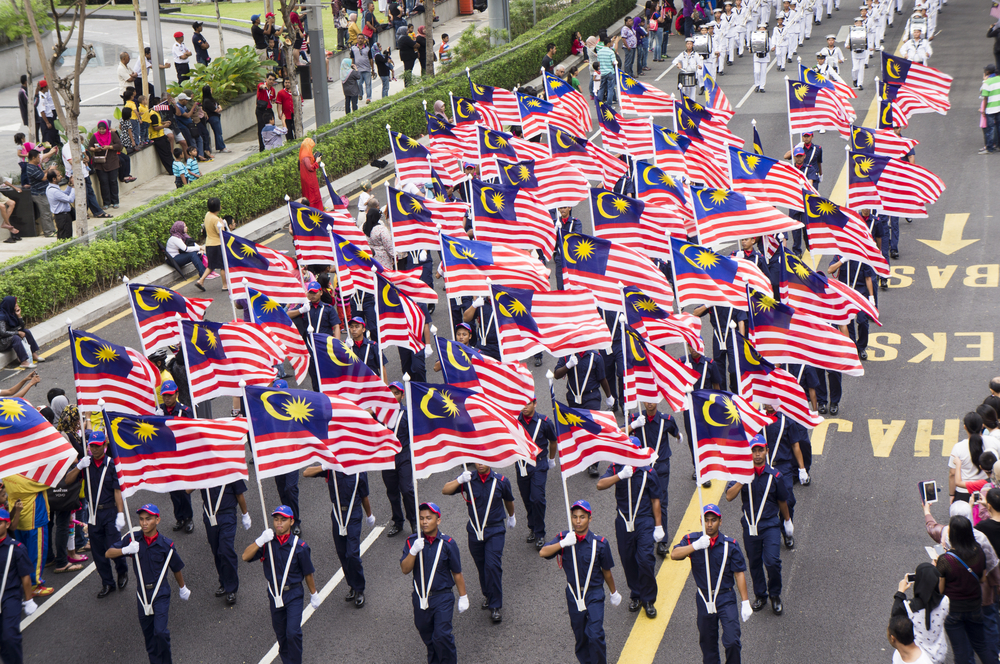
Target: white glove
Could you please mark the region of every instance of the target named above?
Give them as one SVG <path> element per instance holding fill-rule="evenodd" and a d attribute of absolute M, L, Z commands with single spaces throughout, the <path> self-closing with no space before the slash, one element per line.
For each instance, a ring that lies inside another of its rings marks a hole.
<path fill-rule="evenodd" d="M 242 525 L 245 530 L 250 530 L 252 522 L 250 517 L 249 512 L 242 515 Z"/>
<path fill-rule="evenodd" d="M 425 357 L 428 358 L 434 355 L 434 348 L 430 345 L 425 345 L 424 352 Z"/>
<path fill-rule="evenodd" d="M 319 592 L 311 593 L 309 602 L 311 607 L 315 609 L 319 608 L 321 601 Z"/>
<path fill-rule="evenodd" d="M 631 424 L 632 430 L 643 427 L 647 422 L 645 416 L 640 414 Z"/>
<path fill-rule="evenodd" d="M 810 481 L 809 474 L 805 468 L 801 468 L 797 470 L 800 484 L 805 484 Z"/>
<path fill-rule="evenodd" d="M 309 311 L 310 307 L 310 303 L 306 303 L 301 306 L 298 310 L 301 315 L 307 315 Z"/>
<path fill-rule="evenodd" d="M 507 519 L 507 528 L 510 529 L 514 529 L 516 526 L 516 516 L 514 515 L 510 515 Z"/>
<path fill-rule="evenodd" d="M 375 518 L 374 514 L 373 514 L 366 516 L 366 521 L 368 526 L 374 526 L 375 522 Z"/>
<path fill-rule="evenodd" d="M 411 546 L 409 551 L 409 555 L 417 556 L 423 549 L 425 544 L 425 541 L 423 537 L 418 537 Z"/>
<path fill-rule="evenodd" d="M 567 370 L 571 369 L 577 365 L 579 361 L 575 354 L 566 359 L 565 367 Z"/>
<path fill-rule="evenodd" d="M 610 596 L 610 601 L 613 606 L 617 606 L 621 604 L 622 598 L 619 592 L 615 591 Z"/>
<path fill-rule="evenodd" d="M 458 612 L 462 613 L 469 608 L 469 600 L 467 595 L 461 595 L 458 600 Z"/>
<path fill-rule="evenodd" d="M 873 295 L 869 295 L 868 297 L 868 301 L 874 306 L 875 306 L 875 300 Z"/>
<path fill-rule="evenodd" d="M 609 408 L 614 406 L 615 402 L 615 400 L 613 396 L 609 396 L 605 399 L 605 403 Z"/>
<path fill-rule="evenodd" d="M 576 536 L 574 532 L 568 532 L 559 542 L 561 548 L 565 548 L 574 546 L 576 544 L 577 540 Z"/>
<path fill-rule="evenodd" d="M 120 512 L 116 515 L 115 524 L 116 529 L 120 531 L 126 527 L 126 522 L 125 515 Z"/>
<path fill-rule="evenodd" d="M 422 263 L 427 261 L 428 256 L 428 252 L 425 250 L 421 250 L 418 254 L 418 261 Z"/>
<path fill-rule="evenodd" d="M 456 483 L 462 484 L 470 482 L 472 476 L 470 471 L 464 470 L 456 479 Z"/>
<path fill-rule="evenodd" d="M 21 603 L 26 615 L 30 616 L 38 609 L 37 605 L 33 599 L 29 599 Z"/>
<path fill-rule="evenodd" d="M 741 604 L 741 617 L 743 622 L 745 622 L 751 617 L 752 613 L 752 609 L 749 600 L 744 600 Z"/>
<path fill-rule="evenodd" d="M 181 600 L 186 601 L 190 598 L 191 592 L 186 586 L 181 586 L 178 590 L 179 596 Z"/>
<path fill-rule="evenodd" d="M 136 555 L 139 551 L 139 544 L 137 541 L 133 541 L 125 546 L 122 550 L 123 555 Z"/>
<path fill-rule="evenodd" d="M 634 470 L 632 466 L 624 466 L 620 472 L 616 475 L 622 480 L 627 480 L 632 477 Z"/>
<path fill-rule="evenodd" d="M 484 298 L 481 296 L 479 296 L 474 299 L 471 306 L 477 309 L 484 306 Z"/>
<path fill-rule="evenodd" d="M 665 535 L 664 530 L 662 526 L 656 526 L 654 529 L 654 541 L 658 543 L 664 539 Z"/>
<path fill-rule="evenodd" d="M 710 536 L 704 535 L 691 544 L 695 550 L 702 550 L 706 549 L 710 546 L 711 540 Z"/>
<path fill-rule="evenodd" d="M 91 465 L 91 457 L 88 455 L 86 455 L 77 463 L 76 468 L 82 471 L 87 468 Z"/>
<path fill-rule="evenodd" d="M 266 528 L 261 534 L 255 541 L 258 547 L 263 547 L 267 543 L 274 539 L 274 531 L 270 528 Z"/>
<path fill-rule="evenodd" d="M 792 537 L 794 533 L 794 526 L 792 520 L 784 520 L 784 531 L 787 537 Z"/>

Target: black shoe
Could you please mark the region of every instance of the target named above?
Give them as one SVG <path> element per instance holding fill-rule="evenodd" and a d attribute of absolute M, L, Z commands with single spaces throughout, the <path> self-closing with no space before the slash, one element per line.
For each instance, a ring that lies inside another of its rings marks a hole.
<path fill-rule="evenodd" d="M 186 523 L 186 520 L 178 520 L 172 528 L 173 531 L 176 532 L 181 531 L 184 527 Z"/>
<path fill-rule="evenodd" d="M 880 289 L 884 291 L 887 291 L 889 287 L 887 279 L 883 278 L 884 279 L 880 279 Z"/>
<path fill-rule="evenodd" d="M 387 537 L 391 538 L 400 533 L 401 529 L 400 525 L 393 523 L 389 528 L 387 532 Z"/>
<path fill-rule="evenodd" d="M 226 594 L 225 588 L 221 585 L 215 592 L 215 597 L 221 597 Z"/>
<path fill-rule="evenodd" d="M 489 604 L 489 599 L 485 598 L 484 598 L 480 608 L 483 610 L 488 610 L 490 609 Z"/>
<path fill-rule="evenodd" d="M 859 354 L 859 356 L 860 360 L 864 361 L 868 360 L 868 355 L 866 349 L 862 349 Z"/>
<path fill-rule="evenodd" d="M 725 71 L 721 71 L 717 73 L 717 76 L 723 76 L 725 73 Z M 729 63 L 730 65 L 733 63 Z"/>
<path fill-rule="evenodd" d="M 818 406 L 818 413 L 821 414 L 826 414 L 827 412 L 827 404 L 825 403 L 820 403 Z"/>
<path fill-rule="evenodd" d="M 869 67 L 870 66 L 866 63 L 864 67 L 866 68 L 864 69 L 868 69 Z"/>
<path fill-rule="evenodd" d="M 693 471 L 691 477 L 691 478 L 693 481 L 697 481 L 697 476 L 696 471 Z"/>
<path fill-rule="evenodd" d="M 534 361 L 534 366 L 537 367 L 541 367 L 542 365 L 542 359 L 541 357 L 537 357 Z"/>
<path fill-rule="evenodd" d="M 783 540 L 786 548 L 790 550 L 794 549 L 795 546 L 794 537 L 785 535 L 786 534 L 782 533 Z"/>
<path fill-rule="evenodd" d="M 231 593 L 227 593 L 226 600 L 227 605 L 235 605 L 237 599 L 237 595 L 236 591 Z"/>
<path fill-rule="evenodd" d="M 543 538 L 537 538 L 535 545 L 536 550 L 539 550 L 545 546 L 545 544 Z"/>
<path fill-rule="evenodd" d="M 891 251 L 890 253 L 890 257 L 893 259 L 897 259 L 899 258 L 899 254 L 898 251 Z"/>
<path fill-rule="evenodd" d="M 638 612 L 642 605 L 642 602 L 638 599 L 631 599 L 628 605 L 628 612 Z"/>
<path fill-rule="evenodd" d="M 17 239 L 13 236 L 2 242 L 7 243 L 16 243 L 17 241 Z"/>
<path fill-rule="evenodd" d="M 839 403 L 832 403 L 830 406 L 830 415 L 835 416 L 839 413 Z"/>
<path fill-rule="evenodd" d="M 526 538 L 526 543 L 534 543 L 537 539 L 534 533 L 529 533 L 527 537 Z"/>
<path fill-rule="evenodd" d="M 292 529 L 291 534 L 297 537 L 301 537 L 302 530 L 300 524 L 296 522 Z"/>
<path fill-rule="evenodd" d="M 598 464 L 594 464 L 588 468 L 587 472 L 589 477 L 594 478 L 599 477 L 600 473 L 599 471 Z"/>
<path fill-rule="evenodd" d="M 354 602 L 355 608 L 362 608 L 365 603 L 365 598 L 364 594 L 359 592 L 356 595 Z"/>
<path fill-rule="evenodd" d="M 904 220 L 908 223 L 912 223 L 912 218 L 908 218 L 908 217 Z M 16 238 L 19 239 L 21 238 Z"/>
<path fill-rule="evenodd" d="M 653 619 L 657 616 L 657 612 L 653 603 L 654 602 L 645 602 L 644 607 L 645 613 L 648 618 Z"/>
<path fill-rule="evenodd" d="M 761 88 L 757 91 L 760 93 L 765 93 L 765 89 L 763 88 Z"/>
<path fill-rule="evenodd" d="M 433 314 L 435 310 L 435 305 L 433 304 L 429 304 L 428 307 L 428 314 Z"/>
<path fill-rule="evenodd" d="M 762 598 L 758 597 L 751 602 L 751 607 L 752 611 L 757 612 L 761 610 L 765 606 L 767 599 L 766 597 Z"/>
<path fill-rule="evenodd" d="M 702 483 L 702 487 L 705 488 L 710 488 L 711 486 L 711 480 L 706 480 Z"/>
<path fill-rule="evenodd" d="M 667 542 L 661 542 L 657 544 L 656 549 L 656 553 L 662 557 L 666 557 L 669 554 Z"/>
<path fill-rule="evenodd" d="M 97 598 L 102 598 L 106 597 L 110 593 L 115 591 L 115 586 L 104 585 L 97 595 Z"/>
<path fill-rule="evenodd" d="M 184 527 L 184 531 L 186 534 L 190 534 L 194 532 L 195 527 L 193 521 L 193 520 L 188 519 Z"/>
<path fill-rule="evenodd" d="M 352 588 L 350 588 L 348 593 L 343 600 L 349 602 L 355 600 L 357 596 L 357 592 Z"/>
<path fill-rule="evenodd" d="M 495 624 L 502 622 L 502 616 L 500 608 L 496 608 L 491 610 L 491 621 Z"/>
<path fill-rule="evenodd" d="M 118 576 L 117 588 L 122 591 L 128 584 L 128 574 L 123 574 Z"/>
<path fill-rule="evenodd" d="M 828 12 L 827 16 L 828 20 L 830 18 L 832 18 L 832 14 L 829 14 Z"/>
<path fill-rule="evenodd" d="M 772 597 L 771 600 L 771 604 L 774 614 L 780 616 L 783 612 L 783 606 L 780 597 Z"/>
<path fill-rule="evenodd" d="M 857 87 L 857 80 L 852 80 L 852 84 L 856 89 Z"/>

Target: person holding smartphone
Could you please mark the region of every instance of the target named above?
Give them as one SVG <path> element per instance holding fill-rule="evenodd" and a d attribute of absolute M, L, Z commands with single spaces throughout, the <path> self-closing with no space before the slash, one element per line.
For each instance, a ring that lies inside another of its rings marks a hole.
<path fill-rule="evenodd" d="M 940 591 L 941 574 L 932 563 L 922 563 L 916 567 L 916 571 L 900 581 L 894 600 L 891 616 L 905 615 L 913 622 L 913 641 L 934 664 L 944 664 L 948 649 L 945 638 L 944 623 L 949 612 L 950 600 Z M 907 599 L 906 590 L 913 588 L 913 599 Z"/>

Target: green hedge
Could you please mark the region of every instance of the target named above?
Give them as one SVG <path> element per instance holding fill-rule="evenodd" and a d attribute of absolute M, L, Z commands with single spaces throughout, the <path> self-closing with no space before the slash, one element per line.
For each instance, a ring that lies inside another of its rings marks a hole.
<path fill-rule="evenodd" d="M 0 275 L 0 295 L 17 295 L 27 321 L 43 320 L 121 282 L 122 275 L 135 275 L 164 261 L 155 241 L 165 242 L 173 221 L 185 220 L 192 235 L 200 234 L 208 197 L 220 197 L 223 211 L 243 223 L 283 206 L 285 193 L 296 198 L 300 189 L 297 155 L 291 153 L 273 158 L 285 149 L 275 149 L 206 175 L 198 182 L 200 190 L 178 196 L 174 193 L 164 195 L 122 216 L 129 221 L 118 228 L 115 238 L 107 237 L 67 249 L 48 260 L 37 260 Z M 464 71 L 435 78 L 422 78 L 423 88 L 410 88 L 400 96 L 420 92 L 397 102 L 391 98 L 373 103 L 361 113 L 346 116 L 313 132 L 331 180 L 341 177 L 391 152 L 385 125 L 414 137 L 427 132 L 421 101 L 448 100 L 448 94 L 469 95 L 468 83 Z M 636 8 L 635 0 L 606 0 L 586 7 L 579 2 L 539 22 L 532 30 L 514 39 L 498 57 L 491 52 L 470 64 L 474 81 L 509 89 L 537 77 L 547 41 L 555 42 L 559 53 L 569 53 L 573 33 L 578 30 L 585 36 L 594 35 Z M 557 26 L 560 21 L 575 14 L 571 19 Z M 244 168 L 257 161 L 257 167 Z"/>

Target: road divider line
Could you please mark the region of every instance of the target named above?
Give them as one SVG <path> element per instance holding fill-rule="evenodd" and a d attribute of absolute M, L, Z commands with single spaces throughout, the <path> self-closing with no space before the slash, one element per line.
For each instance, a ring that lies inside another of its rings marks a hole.
<path fill-rule="evenodd" d="M 673 69 L 675 65 L 671 64 L 668 68 L 655 79 L 656 81 L 660 81 L 663 77 Z"/>
<path fill-rule="evenodd" d="M 754 91 L 757 85 L 752 85 L 737 105 L 735 109 L 740 109 Z M 777 63 L 777 60 L 773 60 L 768 67 L 767 72 L 768 73 L 774 68 Z M 751 53 L 751 59 L 753 56 Z"/>
<path fill-rule="evenodd" d="M 30 625 L 44 614 L 47 610 L 64 597 L 96 569 L 96 565 L 92 563 L 77 574 L 70 582 L 55 593 L 45 601 L 40 603 L 35 613 L 21 621 L 20 628 L 22 632 Z"/>

